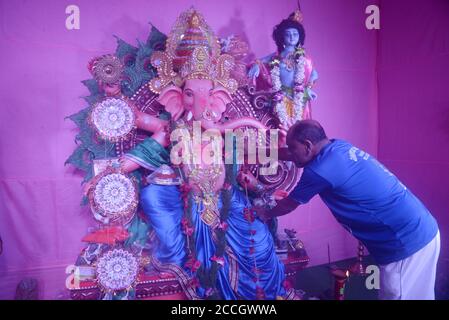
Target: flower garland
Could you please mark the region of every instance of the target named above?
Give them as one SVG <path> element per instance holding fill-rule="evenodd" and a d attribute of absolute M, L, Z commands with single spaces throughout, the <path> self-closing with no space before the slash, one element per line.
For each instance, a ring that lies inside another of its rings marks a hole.
<path fill-rule="evenodd" d="M 225 261 L 224 257 L 226 246 L 226 233 L 228 226 L 227 222 L 232 195 L 232 185 L 235 178 L 232 166 L 232 164 L 225 164 L 226 174 L 225 182 L 221 191 L 222 207 L 220 210 L 220 224 L 213 230 L 214 234 L 213 237 L 216 249 L 213 257 L 211 257 L 212 265 L 208 271 L 203 264 L 197 259 L 196 248 L 196 243 L 194 238 L 193 215 L 192 211 L 194 196 L 189 185 L 184 183 L 181 187 L 181 194 L 184 204 L 184 216 L 181 223 L 183 232 L 187 238 L 188 259 L 185 265 L 195 275 L 191 281 L 191 286 L 196 288 L 201 287 L 205 289 L 205 293 L 206 299 L 216 300 L 221 298 L 219 292 L 216 287 L 217 277 L 219 268 L 224 266 Z"/>
<path fill-rule="evenodd" d="M 300 47 L 294 51 L 295 66 L 294 73 L 294 87 L 292 88 L 293 94 L 293 115 L 291 118 L 287 112 L 287 105 L 285 88 L 282 84 L 280 77 L 280 71 L 281 57 L 278 55 L 273 58 L 269 64 L 271 68 L 270 73 L 275 94 L 273 98 L 276 104 L 274 108 L 280 122 L 285 124 L 292 123 L 302 119 L 303 110 L 307 99 L 305 97 L 305 65 L 306 61 L 304 48 Z"/>
<path fill-rule="evenodd" d="M 210 269 L 206 269 L 205 265 L 201 261 L 197 259 L 196 247 L 196 243 L 194 235 L 195 231 L 193 219 L 193 201 L 195 201 L 195 196 L 188 182 L 183 183 L 180 187 L 181 196 L 184 208 L 184 216 L 181 222 L 182 230 L 186 237 L 187 241 L 187 248 L 188 256 L 185 267 L 191 270 L 193 276 L 190 282 L 190 287 L 196 289 L 200 287 L 204 289 L 206 299 L 216 300 L 221 299 L 219 290 L 216 287 L 218 272 L 219 268 L 224 266 L 225 262 L 224 256 L 226 248 L 226 233 L 228 226 L 227 221 L 231 204 L 233 188 L 231 187 L 236 184 L 236 179 L 233 164 L 225 164 L 225 181 L 220 193 L 222 204 L 220 211 L 220 221 L 218 225 L 212 229 L 215 248 L 215 252 L 214 256 L 210 258 L 212 265 Z M 175 122 L 171 120 L 171 129 L 173 130 L 178 127 Z M 180 173 L 183 177 L 183 181 L 187 181 L 181 169 Z"/>

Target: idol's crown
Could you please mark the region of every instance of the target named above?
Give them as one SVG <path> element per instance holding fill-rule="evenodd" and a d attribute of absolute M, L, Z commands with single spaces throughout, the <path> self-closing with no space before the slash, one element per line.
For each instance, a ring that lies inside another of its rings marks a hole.
<path fill-rule="evenodd" d="M 236 80 L 230 77 L 230 73 L 234 66 L 234 58 L 226 54 L 221 54 L 221 49 L 219 41 L 205 21 L 201 14 L 194 9 L 191 9 L 181 14 L 169 35 L 166 44 L 166 49 L 164 52 L 160 51 L 154 53 L 151 58 L 151 62 L 158 72 L 158 76 L 150 81 L 149 85 L 151 90 L 156 93 L 160 93 L 170 83 L 181 86 L 185 80 L 192 79 L 208 79 L 214 82 L 215 85 L 220 85 L 227 89 L 230 93 L 234 93 L 237 89 L 238 85 Z"/>

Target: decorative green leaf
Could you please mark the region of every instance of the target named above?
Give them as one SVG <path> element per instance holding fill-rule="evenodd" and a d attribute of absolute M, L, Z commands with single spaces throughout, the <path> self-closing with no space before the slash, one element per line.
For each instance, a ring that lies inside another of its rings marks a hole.
<path fill-rule="evenodd" d="M 87 171 L 89 168 L 87 163 L 85 162 L 84 157 L 86 150 L 83 146 L 78 146 L 75 150 L 69 157 L 66 161 L 64 165 L 70 164 L 74 166 L 78 169 L 83 171 Z"/>
<path fill-rule="evenodd" d="M 114 36 L 117 40 L 117 47 L 115 53 L 116 56 L 122 60 L 125 56 L 130 55 L 135 55 L 137 51 L 137 48 L 129 44 L 120 38 L 116 36 Z"/>
<path fill-rule="evenodd" d="M 84 177 L 83 182 L 89 181 L 93 176 L 93 160 L 112 157 L 116 156 L 114 143 L 100 139 L 88 122 L 89 113 L 93 105 L 105 97 L 95 79 L 88 79 L 81 82 L 86 86 L 90 94 L 82 98 L 89 104 L 89 106 L 67 117 L 74 122 L 79 129 L 79 133 L 76 135 L 75 140 L 77 147 L 67 160 L 65 164 L 70 164 L 84 172 Z M 149 65 L 149 60 L 154 50 L 163 48 L 167 37 L 156 28 L 152 26 L 150 34 L 145 43 L 139 43 L 137 47 L 133 46 L 116 36 L 117 46 L 114 54 L 121 59 L 125 66 L 123 79 L 121 85 L 123 94 L 129 97 L 133 95 L 141 86 L 153 78 L 156 74 L 156 70 Z M 140 179 L 140 173 L 136 172 L 134 175 Z"/>
<path fill-rule="evenodd" d="M 81 81 L 88 89 L 91 95 L 96 95 L 100 94 L 100 89 L 96 80 L 94 79 L 89 79 Z"/>
<path fill-rule="evenodd" d="M 165 44 L 167 37 L 166 35 L 159 31 L 156 27 L 152 25 L 150 34 L 147 40 L 146 45 L 147 46 L 154 50 L 161 50 L 165 49 Z"/>

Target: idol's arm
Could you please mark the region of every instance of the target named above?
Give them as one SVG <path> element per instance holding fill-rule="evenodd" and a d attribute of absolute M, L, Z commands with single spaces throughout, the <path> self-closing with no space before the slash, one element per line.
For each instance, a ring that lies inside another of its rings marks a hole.
<path fill-rule="evenodd" d="M 168 122 L 164 120 L 162 120 L 156 117 L 137 110 L 135 110 L 136 120 L 136 126 L 139 128 L 149 132 L 156 133 L 154 132 L 164 131 L 165 127 L 167 126 Z"/>
<path fill-rule="evenodd" d="M 270 62 L 272 58 L 276 55 L 276 53 L 272 53 L 260 59 L 261 62 L 266 63 Z"/>
<path fill-rule="evenodd" d="M 141 166 L 136 162 L 123 156 L 119 158 L 120 166 L 121 171 L 126 174 L 134 171 L 140 168 Z M 95 182 L 95 178 L 92 179 L 83 185 L 83 193 L 86 197 L 87 196 L 91 189 L 94 182 Z"/>
<path fill-rule="evenodd" d="M 139 164 L 123 156 L 119 158 L 120 166 L 121 171 L 126 174 L 138 169 L 140 166 Z M 83 191 L 84 197 L 88 195 L 95 181 L 95 176 L 94 178 L 90 180 L 83 185 Z"/>
<path fill-rule="evenodd" d="M 272 53 L 262 58 L 258 59 L 255 60 L 250 69 L 248 74 L 250 78 L 258 77 L 259 76 L 260 68 L 264 66 L 262 65 L 265 64 L 269 63 L 275 54 L 276 53 Z"/>
<path fill-rule="evenodd" d="M 244 154 L 244 159 L 261 159 L 259 153 L 259 152 L 263 152 L 265 157 L 266 152 L 265 149 L 253 148 L 249 148 L 248 144 L 244 144 L 243 152 Z M 277 159 L 275 160 L 288 161 L 293 161 L 293 158 L 287 147 L 283 147 L 279 146 L 276 151 L 277 151 Z M 270 151 L 270 155 L 272 154 Z"/>
<path fill-rule="evenodd" d="M 120 167 L 123 173 L 129 173 L 134 171 L 140 168 L 141 166 L 136 162 L 124 156 L 123 156 L 119 159 L 120 163 Z"/>
<path fill-rule="evenodd" d="M 142 163 L 143 160 L 139 157 L 136 158 L 135 156 L 125 154 L 119 158 L 121 171 L 126 174 L 126 173 L 130 173 L 138 169 L 143 166 Z M 164 129 L 164 127 L 160 128 L 157 128 L 155 133 L 151 136 L 151 140 L 152 139 L 162 147 L 166 147 L 168 143 L 167 138 L 167 133 Z M 157 150 L 153 150 L 150 148 L 148 148 L 148 152 L 156 154 Z M 156 124 L 155 126 L 152 128 L 156 128 Z M 160 121 L 157 117 L 156 119 Z"/>
<path fill-rule="evenodd" d="M 166 131 L 157 131 L 152 136 L 147 138 L 127 153 L 121 156 L 119 160 L 121 171 L 126 174 L 134 171 L 142 167 L 151 170 L 155 170 L 163 164 L 169 164 L 170 160 L 170 156 L 168 151 L 164 148 L 167 144 L 167 137 L 168 135 Z M 88 193 L 95 179 L 92 179 L 84 185 L 84 195 Z"/>

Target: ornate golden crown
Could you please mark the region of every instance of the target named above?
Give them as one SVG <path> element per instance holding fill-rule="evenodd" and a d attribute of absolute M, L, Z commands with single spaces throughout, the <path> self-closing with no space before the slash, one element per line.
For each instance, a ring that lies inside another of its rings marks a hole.
<path fill-rule="evenodd" d="M 201 14 L 192 8 L 180 15 L 177 20 L 168 37 L 166 44 L 166 50 L 155 52 L 151 58 L 151 62 L 158 72 L 158 77 L 153 78 L 149 83 L 150 89 L 156 93 L 160 93 L 170 82 L 180 87 L 186 79 L 208 79 L 214 82 L 215 85 L 221 85 L 231 93 L 234 93 L 238 89 L 238 84 L 236 80 L 230 77 L 230 73 L 234 66 L 234 58 L 226 54 L 221 54 L 221 49 L 219 41 L 207 24 Z"/>

